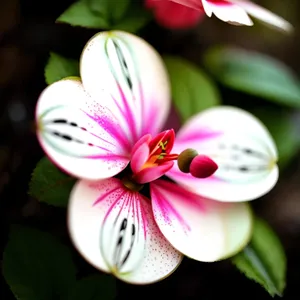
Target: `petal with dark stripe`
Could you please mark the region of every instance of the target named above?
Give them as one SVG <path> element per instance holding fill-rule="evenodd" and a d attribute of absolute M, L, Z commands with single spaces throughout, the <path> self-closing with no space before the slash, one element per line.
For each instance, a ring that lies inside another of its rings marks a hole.
<path fill-rule="evenodd" d="M 121 127 L 108 109 L 103 107 L 89 97 L 85 92 L 80 81 L 69 79 L 57 82 L 46 88 L 39 98 L 36 110 L 37 134 L 41 145 L 51 160 L 68 173 L 80 178 L 95 179 L 100 179 L 113 176 L 123 170 L 128 165 L 131 146 Z"/>
<path fill-rule="evenodd" d="M 170 177 L 178 183 L 190 190 L 202 196 L 221 201 L 229 201 L 227 202 L 252 200 L 261 196 L 268 192 L 276 183 L 278 178 L 277 155 L 277 151 L 276 146 L 270 134 L 266 128 L 259 120 L 249 113 L 243 110 L 237 108 L 224 106 L 209 109 L 198 114 L 188 120 L 178 132 L 173 151 L 175 153 L 179 153 L 188 148 L 192 148 L 214 160 L 218 166 L 218 170 L 211 176 L 204 179 L 196 178 L 188 174 L 182 173 L 176 164 L 166 175 Z"/>
<path fill-rule="evenodd" d="M 181 262 L 182 255 L 173 248 L 160 232 L 154 220 L 149 201 L 139 193 L 128 190 L 119 179 L 111 178 L 99 182 L 79 181 L 75 186 L 71 194 L 68 214 L 69 218 L 68 224 L 73 242 L 81 254 L 93 265 L 100 270 L 112 273 L 120 279 L 130 283 L 145 284 L 161 280 L 171 274 Z"/>
<path fill-rule="evenodd" d="M 94 36 L 87 44 L 81 56 L 80 72 L 84 87 L 89 94 L 99 99 L 104 92 L 109 95 L 100 102 L 109 108 L 116 117 L 133 143 L 137 142 L 139 138 L 148 133 L 156 135 L 163 126 L 169 111 L 170 105 L 170 94 L 168 78 L 162 60 L 156 51 L 146 42 L 140 38 L 131 34 L 119 31 L 114 31 L 110 32 L 102 32 Z"/>
<path fill-rule="evenodd" d="M 150 184 L 152 205 L 155 220 L 161 231 L 171 244 L 179 251 L 185 255 L 196 260 L 201 261 L 210 262 L 226 258 L 235 254 L 245 247 L 250 240 L 252 229 L 252 215 L 247 203 L 224 203 L 207 199 L 190 192 L 171 182 L 158 180 Z"/>

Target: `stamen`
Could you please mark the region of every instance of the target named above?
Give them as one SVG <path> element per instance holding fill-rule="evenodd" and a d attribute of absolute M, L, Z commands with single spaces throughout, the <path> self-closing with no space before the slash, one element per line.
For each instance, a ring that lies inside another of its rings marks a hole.
<path fill-rule="evenodd" d="M 184 173 L 190 173 L 190 166 L 192 161 L 198 154 L 198 152 L 196 150 L 192 149 L 189 148 L 189 149 L 184 150 L 178 157 L 177 161 L 179 169 Z"/>

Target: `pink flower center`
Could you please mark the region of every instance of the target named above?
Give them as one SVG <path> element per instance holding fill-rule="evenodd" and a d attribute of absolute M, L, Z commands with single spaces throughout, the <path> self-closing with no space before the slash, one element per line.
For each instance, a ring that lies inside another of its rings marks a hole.
<path fill-rule="evenodd" d="M 218 167 L 215 162 L 206 156 L 200 155 L 193 149 L 187 149 L 180 154 L 171 153 L 175 139 L 175 133 L 173 129 L 161 132 L 153 138 L 150 134 L 145 135 L 135 144 L 132 150 L 130 165 L 132 173 L 131 180 L 129 180 L 137 184 L 144 184 L 156 180 L 168 172 L 174 165 L 174 161 L 177 161 L 180 170 L 185 173 L 190 173 L 193 177 L 204 178 L 210 176 L 216 171 Z"/>

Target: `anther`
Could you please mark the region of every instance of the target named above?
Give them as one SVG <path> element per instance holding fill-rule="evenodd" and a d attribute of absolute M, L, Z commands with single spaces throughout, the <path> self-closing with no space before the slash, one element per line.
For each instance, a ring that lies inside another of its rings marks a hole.
<path fill-rule="evenodd" d="M 192 161 L 198 154 L 198 152 L 196 150 L 192 149 L 187 149 L 180 153 L 180 154 L 178 157 L 177 161 L 179 169 L 184 173 L 190 173 L 190 166 Z"/>

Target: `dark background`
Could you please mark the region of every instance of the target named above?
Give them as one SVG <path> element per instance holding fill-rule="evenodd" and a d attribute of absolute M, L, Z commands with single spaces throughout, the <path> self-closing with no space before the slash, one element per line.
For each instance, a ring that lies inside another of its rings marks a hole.
<path fill-rule="evenodd" d="M 68 0 L 54 0 L 50 1 L 32 0 L 0 0 L 0 187 L 1 238 L 0 247 L 1 254 L 7 241 L 9 226 L 15 223 L 32 225 L 36 228 L 43 229 L 62 237 L 69 244 L 65 223 L 65 210 L 41 204 L 27 195 L 29 179 L 36 163 L 43 155 L 35 137 L 34 128 L 34 109 L 39 94 L 46 85 L 44 78 L 44 69 L 50 50 L 62 55 L 77 58 L 86 42 L 96 31 L 81 29 L 55 23 L 56 18 L 74 1 Z M 201 65 L 201 55 L 208 46 L 221 43 L 238 45 L 272 55 L 287 63 L 299 76 L 300 70 L 300 32 L 299 28 L 300 2 L 296 0 L 272 0 L 259 2 L 290 20 L 296 28 L 294 36 L 287 36 L 260 25 L 250 28 L 230 26 L 215 19 L 206 19 L 196 28 L 190 31 L 171 32 L 160 28 L 152 22 L 140 33 L 162 53 L 171 53 L 183 56 Z M 167 279 L 157 284 L 148 286 L 132 286 L 118 282 L 118 299 L 135 296 L 143 299 L 166 296 L 175 299 L 218 299 L 222 297 L 242 299 L 267 299 L 271 297 L 258 285 L 248 280 L 228 262 L 207 264 L 185 259 L 177 271 Z M 264 217 L 274 228 L 283 242 L 288 258 L 287 287 L 283 299 L 300 299 L 298 288 L 300 281 L 300 169 L 300 157 L 296 157 L 281 174 L 280 181 L 274 190 L 262 199 L 253 203 L 257 214 Z M 268 104 L 262 103 L 257 99 L 220 87 L 224 102 L 245 107 L 260 106 L 268 108 Z M 4 280 L 0 276 L 0 288 L 1 298 L 7 300 L 14 298 Z M 96 272 L 82 260 L 74 250 L 74 258 L 80 267 L 81 274 Z"/>

